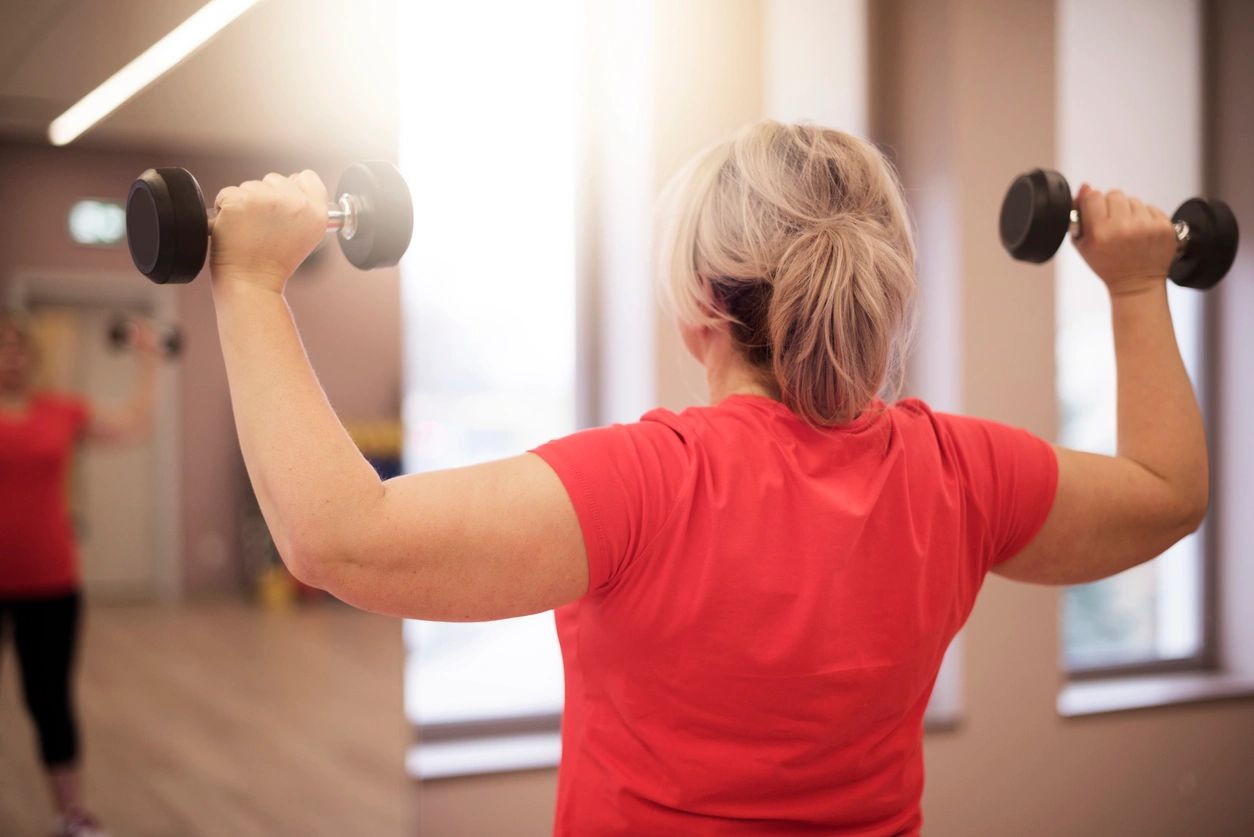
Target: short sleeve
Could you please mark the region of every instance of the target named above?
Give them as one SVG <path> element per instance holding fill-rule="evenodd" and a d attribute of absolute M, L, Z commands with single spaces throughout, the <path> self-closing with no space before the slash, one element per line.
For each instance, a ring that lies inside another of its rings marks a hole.
<path fill-rule="evenodd" d="M 71 393 L 59 393 L 51 397 L 51 402 L 55 408 L 64 418 L 65 423 L 69 426 L 71 434 L 75 439 L 81 438 L 86 432 L 91 421 L 92 415 L 92 409 L 90 403 L 85 397 Z"/>
<path fill-rule="evenodd" d="M 982 551 L 986 570 L 1018 553 L 1033 539 L 1043 525 L 1053 505 L 1058 481 L 1057 455 L 1050 444 L 1029 432 L 992 421 L 960 416 L 938 414 L 938 419 L 947 430 L 961 470 L 969 500 L 974 506 L 983 541 Z"/>
<path fill-rule="evenodd" d="M 572 501 L 583 534 L 589 569 L 589 593 L 603 592 L 611 588 L 658 535 L 691 486 L 689 478 L 689 454 L 682 431 L 677 426 L 646 417 L 642 421 L 587 430 L 547 443 L 531 451 L 543 459 L 557 474 Z"/>
<path fill-rule="evenodd" d="M 78 396 L 67 397 L 67 408 L 70 412 L 76 436 L 82 437 L 87 431 L 92 419 L 92 410 L 90 402 L 85 398 Z"/>

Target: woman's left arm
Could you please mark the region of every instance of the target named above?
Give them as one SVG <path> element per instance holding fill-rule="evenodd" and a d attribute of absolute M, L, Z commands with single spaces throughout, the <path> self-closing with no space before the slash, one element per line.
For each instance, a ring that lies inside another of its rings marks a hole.
<path fill-rule="evenodd" d="M 132 333 L 132 343 L 138 368 L 129 397 L 125 403 L 117 407 L 91 404 L 89 408 L 89 420 L 87 424 L 87 438 L 93 442 L 116 443 L 130 443 L 145 438 L 151 427 L 153 402 L 159 351 L 157 338 L 151 327 L 137 320 L 129 323 Z"/>
<path fill-rule="evenodd" d="M 315 174 L 306 172 L 286 178 L 273 174 L 220 192 L 212 248 L 213 294 L 238 435 L 249 477 L 279 552 L 294 576 L 363 609 L 395 615 L 450 621 L 495 619 L 546 610 L 582 597 L 588 586 L 588 572 L 582 535 L 575 511 L 557 475 L 538 456 L 528 455 L 461 469 L 408 476 L 382 482 L 355 446 L 332 409 L 311 368 L 283 293 L 287 279 L 324 233 L 326 190 Z"/>

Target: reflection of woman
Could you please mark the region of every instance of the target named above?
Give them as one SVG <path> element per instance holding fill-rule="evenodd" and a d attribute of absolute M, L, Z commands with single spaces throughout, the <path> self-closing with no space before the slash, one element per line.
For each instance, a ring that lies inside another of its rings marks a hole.
<path fill-rule="evenodd" d="M 40 753 L 58 812 L 56 835 L 99 835 L 102 830 L 84 807 L 78 758 L 79 746 L 71 683 L 81 608 L 77 559 L 67 502 L 67 478 L 74 449 L 80 440 L 124 442 L 141 436 L 148 428 L 156 363 L 156 342 L 149 328 L 136 324 L 132 329 L 142 362 L 137 381 L 125 408 L 111 411 L 95 407 L 79 397 L 35 390 L 33 385 L 38 356 L 27 322 L 19 315 L 0 314 L 0 634 L 11 628 L 15 642 L 25 702 L 37 730 Z"/>
<path fill-rule="evenodd" d="M 315 175 L 272 176 L 221 192 L 213 242 L 213 289 L 239 436 L 250 477 L 281 553 L 295 575 L 369 610 L 440 620 L 488 620 L 555 608 L 567 673 L 557 824 L 559 834 L 915 834 L 921 826 L 922 718 L 944 651 L 965 620 L 988 571 L 1043 584 L 1099 579 L 1149 559 L 1198 526 L 1207 504 L 1207 457 L 1199 411 L 1175 342 L 1164 282 L 1176 245 L 1171 223 L 1161 212 L 1116 192 L 1079 191 L 1086 232 L 1077 247 L 1110 291 L 1119 375 L 1119 454 L 1110 458 L 1055 448 L 1028 433 L 982 419 L 940 414 L 914 398 L 887 405 L 879 397 L 901 357 L 915 290 L 914 249 L 901 188 L 877 149 L 838 131 L 767 122 L 701 154 L 675 184 L 663 272 L 688 349 L 705 367 L 712 404 L 576 434 L 505 461 L 381 482 L 345 435 L 314 377 L 283 296 L 284 282 L 324 231 L 326 192 Z M 501 252 L 483 270 L 509 270 L 509 252 Z"/>

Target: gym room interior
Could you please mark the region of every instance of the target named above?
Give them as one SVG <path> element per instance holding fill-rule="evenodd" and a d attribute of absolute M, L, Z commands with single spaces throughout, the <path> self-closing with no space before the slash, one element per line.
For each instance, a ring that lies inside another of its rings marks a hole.
<path fill-rule="evenodd" d="M 70 682 L 81 744 L 74 789 L 93 818 L 79 831 L 60 812 L 25 696 L 11 628 L 0 628 L 0 834 L 223 835 L 536 835 L 579 832 L 555 822 L 564 698 L 563 666 L 551 611 L 497 621 L 440 622 L 366 613 L 299 579 L 284 566 L 249 480 L 232 405 L 209 266 L 188 284 L 144 278 L 127 239 L 128 197 L 142 171 L 186 168 L 211 206 L 220 190 L 273 173 L 317 172 L 334 202 L 360 160 L 394 164 L 412 196 L 412 237 L 399 263 L 387 254 L 358 270 L 344 235 L 330 231 L 294 273 L 285 294 L 311 367 L 352 441 L 383 478 L 502 459 L 580 430 L 709 403 L 705 377 L 657 297 L 658 207 L 665 185 L 688 158 L 759 119 L 821 124 L 873 142 L 899 173 L 917 245 L 918 324 L 901 391 L 942 411 L 991 418 L 1071 449 L 1114 452 L 1116 409 L 1110 302 L 1069 240 L 1043 265 L 1014 259 L 999 238 L 999 209 L 1015 177 L 1036 169 L 1061 171 L 1072 188 L 1124 189 L 1169 213 L 1191 196 L 1222 200 L 1239 222 L 1254 223 L 1254 4 L 1239 0 L 491 0 L 2 0 L 0 13 L 0 308 L 19 312 L 38 356 L 37 386 L 114 407 L 149 385 L 146 432 L 122 445 L 78 445 L 65 484 L 83 602 Z M 1225 277 L 1212 290 L 1168 287 L 1176 337 L 1202 411 L 1210 457 L 1209 508 L 1201 527 L 1154 560 L 1090 585 L 1021 584 L 992 574 L 941 664 L 923 719 L 923 834 L 1103 836 L 1254 835 L 1254 533 L 1245 529 L 1254 444 L 1254 253 L 1246 234 Z M 789 782 L 787 768 L 762 765 L 761 784 Z"/>

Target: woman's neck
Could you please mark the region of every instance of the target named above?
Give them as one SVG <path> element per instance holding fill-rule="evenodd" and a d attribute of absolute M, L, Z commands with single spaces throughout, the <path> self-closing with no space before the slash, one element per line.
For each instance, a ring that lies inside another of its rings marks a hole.
<path fill-rule="evenodd" d="M 6 389 L 0 389 L 0 410 L 11 412 L 19 412 L 25 410 L 29 405 L 31 401 L 31 394 L 29 390 L 23 389 L 10 390 Z"/>
<path fill-rule="evenodd" d="M 779 400 L 780 394 L 767 375 L 761 370 L 752 366 L 734 346 L 725 329 L 709 327 L 684 333 L 684 339 L 690 351 L 702 365 L 705 371 L 710 404 L 714 405 L 733 395 L 754 395 Z"/>
<path fill-rule="evenodd" d="M 763 383 L 761 375 L 742 363 L 732 363 L 727 365 L 707 368 L 706 373 L 710 404 L 714 405 L 734 395 L 754 395 L 779 400 L 779 393 Z"/>

